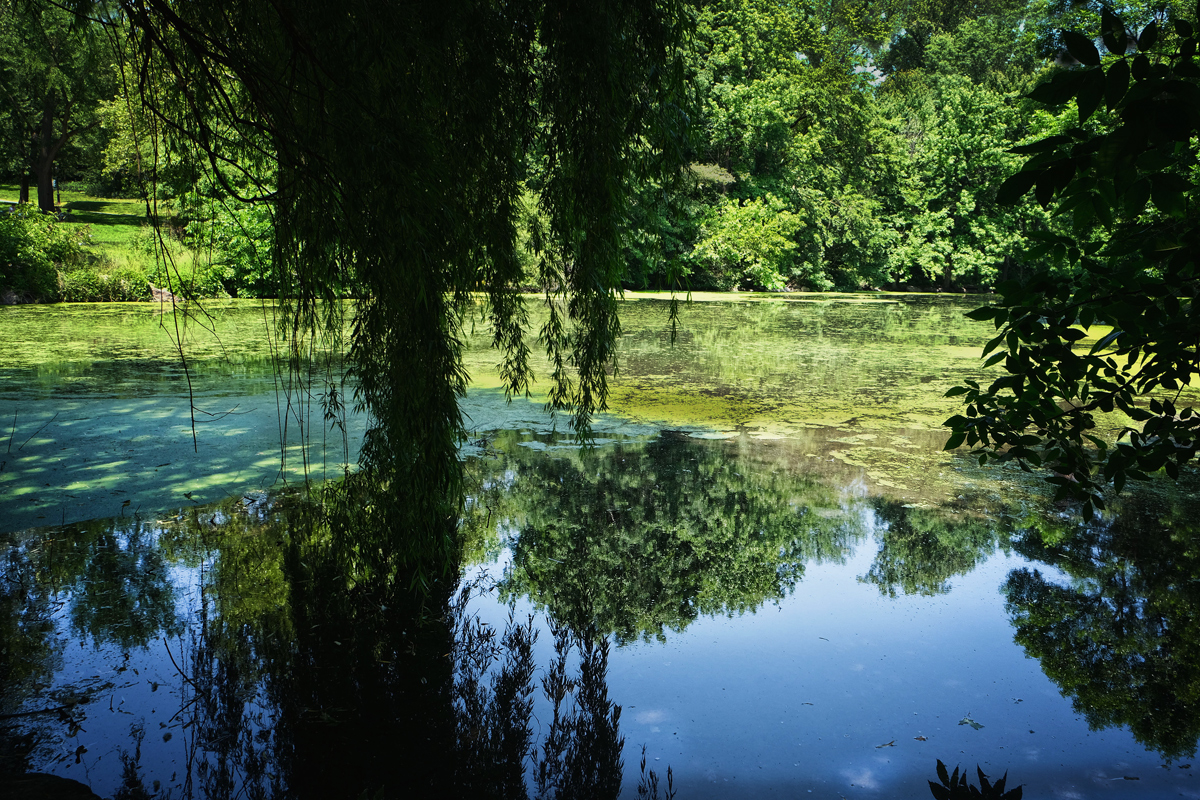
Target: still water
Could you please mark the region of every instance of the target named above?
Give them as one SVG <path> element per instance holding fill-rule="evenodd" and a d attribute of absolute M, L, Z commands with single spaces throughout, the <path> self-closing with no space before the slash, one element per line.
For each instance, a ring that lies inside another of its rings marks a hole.
<path fill-rule="evenodd" d="M 496 355 L 476 341 L 467 355 L 476 379 L 463 407 L 471 420 L 462 584 L 438 587 L 425 609 L 371 607 L 368 591 L 331 593 L 320 524 L 290 492 L 353 461 L 360 417 L 325 422 L 321 381 L 279 387 L 268 337 L 271 308 L 236 303 L 214 308 L 211 325 L 186 328 L 187 375 L 160 320 L 143 306 L 0 310 L 0 345 L 13 354 L 0 371 L 0 416 L 10 428 L 0 476 L 0 774 L 36 771 L 77 779 L 102 797 L 308 797 L 443 796 L 633 796 L 655 776 L 665 796 L 668 766 L 678 797 L 928 797 L 936 759 L 1025 785 L 1025 797 L 1200 797 L 1191 766 L 1200 732 L 1200 565 L 1193 494 L 1154 486 L 1119 500 L 1113 514 L 1091 526 L 1041 498 L 1036 482 L 940 452 L 949 384 L 979 373 L 977 353 L 988 329 L 961 318 L 971 299 L 852 297 L 696 302 L 671 344 L 662 300 L 628 302 L 612 414 L 599 421 L 597 447 L 580 450 L 540 408 L 538 393 L 507 406 L 488 374 Z"/>

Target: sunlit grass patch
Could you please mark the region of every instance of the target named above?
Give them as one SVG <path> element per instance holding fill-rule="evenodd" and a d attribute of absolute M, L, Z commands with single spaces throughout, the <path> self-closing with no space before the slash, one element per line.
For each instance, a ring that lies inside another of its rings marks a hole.
<path fill-rule="evenodd" d="M 218 276 L 210 274 L 209 264 L 172 235 L 165 233 L 160 237 L 149 224 L 145 202 L 131 198 L 95 198 L 78 191 L 62 191 L 60 208 L 65 214 L 52 224 L 67 233 L 80 235 L 84 256 L 71 263 L 56 263 L 57 290 L 48 284 L 46 291 L 39 293 L 41 299 L 74 302 L 113 302 L 150 300 L 150 284 L 167 288 L 177 295 L 202 297 L 222 294 Z M 0 203 L 15 203 L 20 193 L 16 184 L 0 184 Z"/>

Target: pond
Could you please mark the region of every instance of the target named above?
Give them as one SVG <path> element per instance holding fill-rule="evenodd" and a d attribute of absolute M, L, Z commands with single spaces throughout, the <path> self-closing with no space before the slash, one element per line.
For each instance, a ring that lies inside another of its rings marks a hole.
<path fill-rule="evenodd" d="M 1200 570 L 1194 487 L 1142 486 L 1092 525 L 1045 499 L 1036 479 L 941 452 L 948 386 L 980 372 L 978 353 L 989 329 L 961 317 L 979 298 L 802 295 L 783 298 L 696 298 L 672 343 L 663 298 L 643 297 L 625 303 L 619 372 L 593 448 L 579 448 L 541 408 L 541 387 L 508 405 L 491 375 L 495 355 L 478 336 L 467 351 L 474 382 L 463 407 L 474 433 L 463 450 L 468 481 L 462 583 L 438 587 L 424 608 L 374 608 L 355 592 L 333 592 L 320 523 L 296 491 L 353 463 L 361 416 L 325 421 L 321 381 L 280 384 L 268 306 L 229 302 L 179 329 L 146 305 L 0 309 L 0 347 L 5 347 L 0 415 L 9 428 L 0 476 L 0 774 L 47 773 L 73 779 L 106 797 L 342 797 L 425 796 L 620 796 L 667 795 L 667 769 L 678 797 L 928 797 L 937 759 L 1024 785 L 1024 797 L 1200 797 L 1191 762 L 1200 736 Z M 312 369 L 338 375 L 336 356 L 324 355 Z M 186 375 L 171 340 L 184 336 Z"/>

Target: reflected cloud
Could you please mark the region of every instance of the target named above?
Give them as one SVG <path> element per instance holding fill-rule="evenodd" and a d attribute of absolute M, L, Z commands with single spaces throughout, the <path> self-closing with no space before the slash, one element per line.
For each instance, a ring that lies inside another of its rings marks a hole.
<path fill-rule="evenodd" d="M 856 788 L 863 788 L 873 790 L 877 790 L 881 787 L 872 770 L 864 769 L 856 771 L 847 769 L 841 771 L 841 775 L 846 778 L 849 783 Z"/>

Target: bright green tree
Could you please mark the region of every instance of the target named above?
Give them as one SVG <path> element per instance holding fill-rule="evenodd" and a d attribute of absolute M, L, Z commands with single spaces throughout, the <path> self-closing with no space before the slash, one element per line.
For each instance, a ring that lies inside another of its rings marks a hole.
<path fill-rule="evenodd" d="M 899 97 L 888 98 L 893 109 L 907 116 L 904 131 L 909 148 L 905 208 L 897 217 L 902 237 L 890 267 L 896 279 L 905 282 L 937 281 L 944 290 L 964 284 L 979 287 L 991 285 L 1005 262 L 1019 246 L 1022 238 L 1022 209 L 1000 208 L 995 201 L 997 184 L 1012 170 L 1016 158 L 1007 152 L 1020 137 L 1020 111 L 1003 94 L 958 75 L 938 75 L 922 81 Z"/>
<path fill-rule="evenodd" d="M 893 5 L 806 2 L 780 5 L 753 0 L 724 0 L 700 8 L 692 60 L 699 105 L 697 156 L 700 161 L 717 166 L 737 179 L 700 213 L 690 265 L 718 285 L 776 289 L 786 284 L 822 289 L 834 286 L 852 288 L 886 282 L 887 252 L 895 241 L 887 232 L 885 187 L 894 181 L 894 154 L 872 105 L 867 57 L 871 47 L 889 36 L 895 19 Z M 771 267 L 764 271 L 761 258 L 746 255 L 756 248 L 729 244 L 745 237 L 745 220 L 759 218 L 763 208 L 776 208 L 790 215 L 771 227 L 772 234 L 790 239 L 794 247 L 772 247 Z"/>
<path fill-rule="evenodd" d="M 794 237 L 803 225 L 797 215 L 789 211 L 777 197 L 767 196 L 742 202 L 730 199 L 717 206 L 702 226 L 700 238 L 692 254 L 692 259 L 725 289 L 736 288 L 741 284 L 770 291 L 782 291 L 791 274 L 796 246 Z"/>

